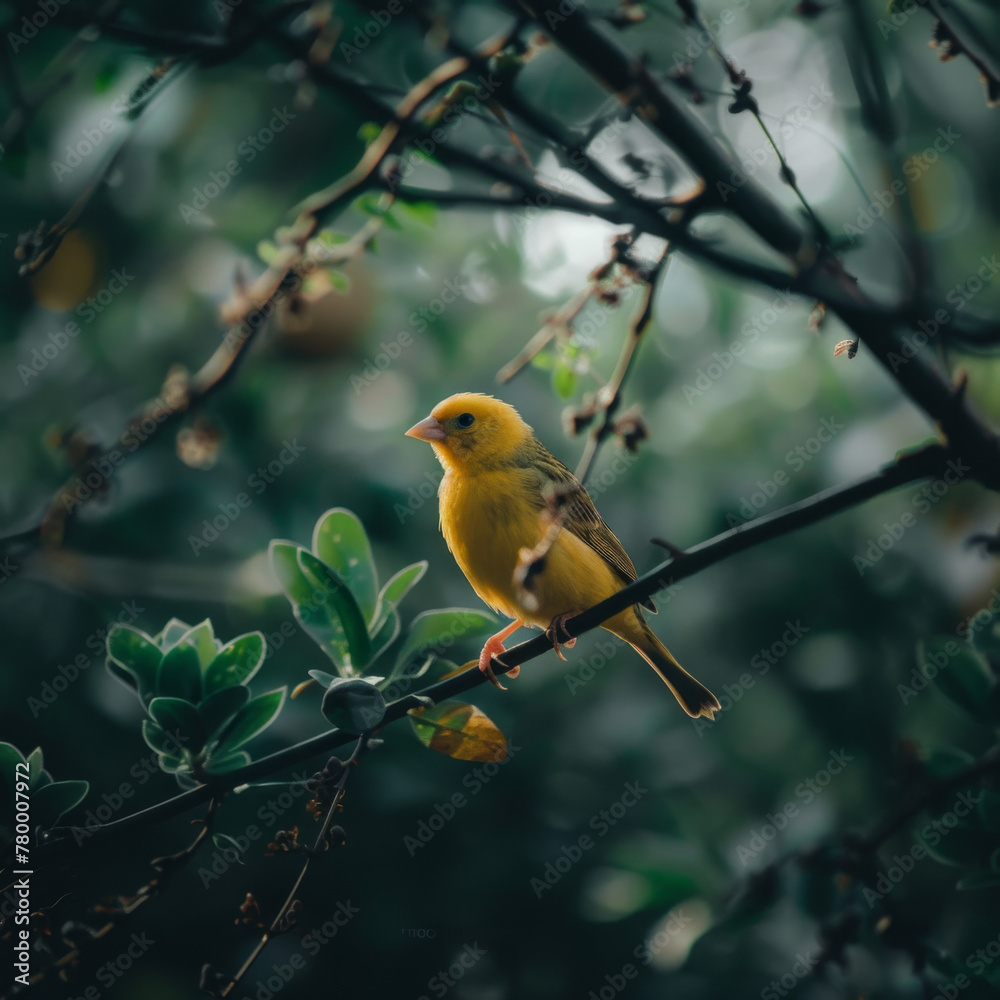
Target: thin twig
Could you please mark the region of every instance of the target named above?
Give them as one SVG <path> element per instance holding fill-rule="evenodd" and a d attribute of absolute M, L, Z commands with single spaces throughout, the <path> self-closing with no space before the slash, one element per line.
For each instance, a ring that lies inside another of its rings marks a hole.
<path fill-rule="evenodd" d="M 756 99 L 750 95 L 751 81 L 730 56 L 724 53 L 714 33 L 701 16 L 695 0 L 677 0 L 677 4 L 687 20 L 709 39 L 709 49 L 722 66 L 733 89 L 733 96 L 737 99 L 731 107 L 731 111 L 746 110 L 750 111 L 778 159 L 780 177 L 795 193 L 812 223 L 817 236 L 821 236 L 824 242 L 828 242 L 829 238 L 825 228 L 799 187 L 795 175 L 763 119 Z"/>
<path fill-rule="evenodd" d="M 632 324 L 626 337 L 614 372 L 608 381 L 597 393 L 594 413 L 600 412 L 602 417 L 589 433 L 585 449 L 576 471 L 576 478 L 582 483 L 586 483 L 601 445 L 614 429 L 614 418 L 621 401 L 623 387 L 629 373 L 641 339 L 652 319 L 654 299 L 660 276 L 664 271 L 669 258 L 670 248 L 669 242 L 662 249 L 659 257 L 646 278 L 641 309 Z"/>
<path fill-rule="evenodd" d="M 328 847 L 327 838 L 335 812 L 339 807 L 346 789 L 347 781 L 352 768 L 357 765 L 369 742 L 369 735 L 363 735 L 359 739 L 351 756 L 346 763 L 340 778 L 334 787 L 335 791 L 319 832 L 311 849 L 305 851 L 305 860 L 283 904 L 242 966 L 219 992 L 219 996 L 226 997 L 232 992 L 259 957 L 271 939 L 286 929 L 286 919 L 295 901 L 299 890 L 313 860 L 321 855 Z"/>
<path fill-rule="evenodd" d="M 210 832 L 222 795 L 216 795 L 210 799 L 205 816 L 200 820 L 192 820 L 201 827 L 194 839 L 183 849 L 172 855 L 153 859 L 150 863 L 158 874 L 147 883 L 139 888 L 132 897 L 120 898 L 118 907 L 110 912 L 109 919 L 99 928 L 88 935 L 86 942 L 102 939 L 118 925 L 123 917 L 131 915 L 141 906 L 155 897 L 161 895 L 174 873 L 191 860 Z M 80 960 L 83 950 L 83 944 L 74 944 L 69 950 L 52 963 L 51 970 L 59 970 L 61 976 L 65 975 L 64 970 L 71 968 Z M 46 970 L 42 969 L 37 975 L 40 981 L 45 976 Z M 103 912 L 108 912 L 106 907 Z"/>
<path fill-rule="evenodd" d="M 928 784 L 925 788 L 911 796 L 908 800 L 878 822 L 863 836 L 851 840 L 851 847 L 858 851 L 874 851 L 890 837 L 921 812 L 935 799 L 989 774 L 1000 773 L 1000 753 L 995 747 L 979 759 L 960 770 Z"/>
<path fill-rule="evenodd" d="M 469 69 L 468 61 L 459 57 L 434 69 L 408 92 L 396 109 L 394 116 L 370 145 L 356 167 L 338 182 L 308 198 L 302 207 L 287 242 L 265 272 L 247 289 L 241 290 L 236 303 L 223 311 L 230 324 L 229 333 L 198 373 L 189 378 L 175 372 L 168 375 L 161 396 L 147 404 L 128 424 L 115 446 L 89 454 L 82 475 L 74 475 L 56 492 L 39 527 L 40 537 L 51 542 L 62 542 L 68 521 L 78 507 L 105 488 L 111 475 L 125 460 L 224 385 L 233 374 L 289 281 L 298 282 L 318 263 L 307 254 L 310 241 L 324 221 L 373 184 L 373 178 L 386 159 L 405 138 L 405 129 L 426 101 Z M 352 240 L 333 248 L 323 248 L 323 264 L 327 266 L 349 260 L 368 245 L 383 221 L 379 216 L 368 223 Z M 484 55 L 500 51 L 510 40 L 503 34 L 485 47 Z M 96 474 L 99 487 L 90 487 L 85 480 Z M 145 424 L 153 429 L 137 434 L 136 430 Z M 394 196 L 386 194 L 386 210 Z M 97 472 L 98 462 L 109 472 Z"/>
<path fill-rule="evenodd" d="M 621 236 L 613 240 L 611 253 L 607 261 L 594 269 L 589 278 L 588 284 L 577 292 L 565 303 L 546 319 L 544 323 L 517 355 L 498 372 L 497 379 L 500 383 L 507 383 L 538 355 L 553 338 L 564 338 L 572 334 L 572 323 L 594 295 L 601 290 L 602 284 L 612 273 L 615 264 L 619 262 L 622 251 L 631 241 L 633 237 L 628 237 L 627 244 Z"/>

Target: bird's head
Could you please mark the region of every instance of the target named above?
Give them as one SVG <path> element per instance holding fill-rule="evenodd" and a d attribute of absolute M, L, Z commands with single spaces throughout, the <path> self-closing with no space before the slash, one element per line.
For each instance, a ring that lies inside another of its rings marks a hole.
<path fill-rule="evenodd" d="M 435 406 L 430 415 L 406 431 L 406 435 L 426 441 L 432 445 L 438 458 L 445 467 L 481 468 L 502 465 L 533 432 L 512 406 L 491 396 L 475 393 L 460 393 L 447 398 Z"/>

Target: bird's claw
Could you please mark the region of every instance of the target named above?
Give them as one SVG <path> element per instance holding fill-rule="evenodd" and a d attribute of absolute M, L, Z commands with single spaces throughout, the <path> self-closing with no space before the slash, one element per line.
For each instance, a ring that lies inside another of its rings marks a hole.
<path fill-rule="evenodd" d="M 492 662 L 495 656 L 502 654 L 506 651 L 503 641 L 493 636 L 485 644 L 479 658 L 479 669 L 495 687 L 501 690 L 507 690 L 505 686 L 500 683 L 496 676 L 492 666 Z M 515 666 L 507 672 L 511 678 L 516 677 L 520 670 L 520 666 Z"/>
<path fill-rule="evenodd" d="M 574 611 L 555 616 L 545 632 L 545 636 L 551 643 L 558 657 L 566 663 L 566 658 L 562 652 L 562 647 L 573 648 L 577 642 L 576 637 L 570 635 L 566 629 L 565 622 L 580 612 Z"/>

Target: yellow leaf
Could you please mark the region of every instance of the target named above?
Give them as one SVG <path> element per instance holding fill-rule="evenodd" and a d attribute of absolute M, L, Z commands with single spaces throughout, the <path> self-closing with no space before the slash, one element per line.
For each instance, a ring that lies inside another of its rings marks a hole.
<path fill-rule="evenodd" d="M 428 708 L 417 708 L 409 710 L 412 725 L 419 740 L 428 748 L 456 759 L 481 762 L 502 761 L 507 757 L 507 740 L 488 716 L 474 705 L 452 700 L 448 700 Z"/>

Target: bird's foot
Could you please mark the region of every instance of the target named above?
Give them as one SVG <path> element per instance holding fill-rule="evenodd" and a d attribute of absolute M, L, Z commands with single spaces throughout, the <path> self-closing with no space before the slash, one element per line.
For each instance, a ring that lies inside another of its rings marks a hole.
<path fill-rule="evenodd" d="M 495 687 L 501 690 L 506 690 L 505 686 L 500 683 L 496 676 L 492 667 L 492 661 L 494 657 L 503 654 L 506 650 L 503 640 L 507 635 L 500 633 L 489 638 L 484 645 L 479 658 L 479 669 Z M 520 666 L 515 666 L 506 673 L 509 677 L 513 678 L 517 676 L 520 670 Z"/>
<path fill-rule="evenodd" d="M 573 648 L 577 640 L 566 631 L 565 622 L 579 613 L 577 610 L 555 616 L 545 632 L 545 636 L 549 639 L 558 657 L 566 663 L 566 658 L 562 652 L 562 647 Z"/>

